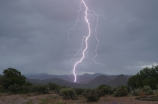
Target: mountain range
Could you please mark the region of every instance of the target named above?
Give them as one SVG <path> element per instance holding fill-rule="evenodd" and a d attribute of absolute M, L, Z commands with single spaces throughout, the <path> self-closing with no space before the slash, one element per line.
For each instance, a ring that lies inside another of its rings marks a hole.
<path fill-rule="evenodd" d="M 50 75 L 46 73 L 42 73 L 38 74 L 24 75 L 27 77 L 25 78 L 32 79 L 36 79 L 43 80 L 47 79 L 56 78 L 62 79 L 70 82 L 73 82 L 74 78 L 74 76 L 72 75 Z M 107 75 L 105 74 L 98 73 L 92 74 L 90 74 L 86 73 L 82 75 L 78 75 L 77 78 L 77 83 L 84 83 L 82 84 L 86 83 L 90 81 L 96 77 L 102 75 Z"/>
<path fill-rule="evenodd" d="M 50 82 L 53 83 L 60 85 L 63 85 L 73 87 L 82 87 L 91 88 L 96 87 L 101 84 L 106 84 L 112 87 L 115 87 L 121 85 L 127 85 L 128 78 L 131 76 L 127 75 L 122 75 L 124 74 L 118 75 L 110 75 L 98 73 L 92 74 L 85 73 L 85 74 L 77 76 L 77 81 L 75 84 L 73 81 L 73 77 L 74 79 L 73 75 L 49 75 L 45 73 L 40 73 L 42 74 L 29 75 L 25 75 L 27 79 L 25 79 L 31 83 L 36 84 L 46 84 Z"/>
<path fill-rule="evenodd" d="M 64 86 L 77 87 L 81 87 L 81 85 L 80 84 L 67 81 L 66 81 L 62 79 L 56 78 L 46 79 L 42 80 L 36 79 L 28 79 L 27 77 L 26 81 L 28 81 L 33 84 L 39 85 L 42 84 L 40 85 L 45 85 L 49 83 L 49 82 L 52 83 L 53 83 Z"/>

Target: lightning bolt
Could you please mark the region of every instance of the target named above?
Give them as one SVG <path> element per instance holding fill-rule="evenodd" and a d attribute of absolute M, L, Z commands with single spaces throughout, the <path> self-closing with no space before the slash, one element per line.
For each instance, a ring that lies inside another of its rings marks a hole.
<path fill-rule="evenodd" d="M 99 16 L 102 16 L 105 20 L 105 17 L 101 14 L 96 14 L 93 10 L 89 10 L 89 9 L 84 0 L 81 0 L 80 5 L 79 4 L 80 9 L 79 9 L 76 22 L 74 26 L 67 31 L 68 35 L 68 39 L 70 40 L 69 36 L 70 36 L 69 32 L 71 32 L 69 31 L 75 29 L 75 28 L 77 25 L 79 21 L 79 14 L 82 9 L 81 4 L 82 6 L 82 3 L 85 8 L 85 12 L 84 10 L 85 16 L 84 18 L 87 24 L 88 28 L 88 34 L 87 36 L 83 36 L 81 44 L 81 47 L 78 51 L 74 56 L 74 58 L 78 55 L 81 50 L 82 52 L 82 57 L 74 64 L 72 72 L 74 76 L 74 81 L 75 83 L 77 79 L 76 77 L 76 73 L 75 73 L 77 65 L 82 62 L 85 57 L 85 52 L 87 52 L 88 46 L 88 40 L 91 35 L 91 32 L 90 23 L 88 19 L 88 15 L 91 15 L 93 19 L 94 22 L 94 15 L 95 15 L 97 19 L 96 20 L 95 35 L 95 39 L 96 37 L 97 44 L 95 48 L 95 56 L 93 58 L 94 63 L 99 65 L 102 66 L 106 67 L 108 69 L 106 65 L 102 65 L 102 64 L 95 61 L 95 59 L 97 56 L 97 48 L 99 45 L 99 39 L 97 37 L 98 34 L 97 33 L 98 22 Z M 85 43 L 85 47 L 83 50 L 83 43 Z M 92 12 L 94 14 L 88 14 L 88 12 Z M 88 54 L 87 55 L 88 57 Z"/>
<path fill-rule="evenodd" d="M 80 6 L 79 4 L 80 10 L 78 12 L 77 19 L 75 25 L 71 28 L 69 28 L 68 32 L 67 30 L 68 36 L 68 40 L 70 40 L 70 37 L 69 39 L 70 35 L 69 31 L 75 29 L 75 26 L 76 28 L 78 21 L 79 23 L 79 14 L 82 9 L 81 6 L 82 2 L 80 2 Z"/>

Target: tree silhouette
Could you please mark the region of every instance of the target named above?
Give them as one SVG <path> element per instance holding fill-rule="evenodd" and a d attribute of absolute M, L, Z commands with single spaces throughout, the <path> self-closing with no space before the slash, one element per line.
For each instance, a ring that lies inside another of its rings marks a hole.
<path fill-rule="evenodd" d="M 0 83 L 3 87 L 3 88 L 7 90 L 9 87 L 10 86 L 15 84 L 21 86 L 21 85 L 25 85 L 26 83 L 25 78 L 26 80 L 26 77 L 22 75 L 21 76 L 21 72 L 13 68 L 7 68 L 9 69 L 5 69 L 3 72 L 3 74 L 1 78 L 0 79 Z"/>
<path fill-rule="evenodd" d="M 156 89 L 157 88 L 158 80 L 158 65 L 156 66 L 152 66 L 152 68 L 149 68 L 147 67 L 142 70 L 140 70 L 140 72 L 133 76 L 129 78 L 127 83 L 130 88 L 133 89 L 134 89 L 145 86 L 145 85 L 149 85 L 152 89 Z"/>

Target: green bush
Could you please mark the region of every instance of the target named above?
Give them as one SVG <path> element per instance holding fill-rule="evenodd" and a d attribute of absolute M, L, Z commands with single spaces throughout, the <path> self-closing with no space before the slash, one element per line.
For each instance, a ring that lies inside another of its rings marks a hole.
<path fill-rule="evenodd" d="M 99 100 L 99 98 L 98 93 L 96 89 L 92 89 L 92 90 L 85 92 L 84 96 L 87 100 L 87 101 L 91 102 L 95 102 Z"/>
<path fill-rule="evenodd" d="M 31 83 L 27 81 L 24 85 L 27 86 L 33 86 Z"/>
<path fill-rule="evenodd" d="M 114 87 L 112 90 L 114 94 L 115 91 L 117 91 L 118 87 Z"/>
<path fill-rule="evenodd" d="M 84 89 L 84 93 L 83 94 L 87 93 L 91 91 L 91 89 Z"/>
<path fill-rule="evenodd" d="M 68 104 L 61 101 L 60 101 L 55 104 Z"/>
<path fill-rule="evenodd" d="M 38 86 L 28 86 L 29 92 L 33 92 L 31 93 L 36 92 L 36 87 Z"/>
<path fill-rule="evenodd" d="M 58 85 L 57 85 L 53 83 L 48 83 L 47 85 L 49 89 L 50 90 L 54 90 L 58 88 Z"/>
<path fill-rule="evenodd" d="M 114 89 L 114 96 L 119 97 L 120 96 L 124 96 L 128 95 L 128 90 L 126 86 L 120 86 Z"/>
<path fill-rule="evenodd" d="M 140 94 L 141 90 L 142 89 L 136 89 L 131 92 L 133 96 L 138 96 Z"/>
<path fill-rule="evenodd" d="M 33 92 L 32 87 L 34 86 L 28 86 L 22 85 L 22 86 L 15 84 L 8 87 L 8 92 L 10 92 L 12 94 L 19 94 L 26 93 Z"/>
<path fill-rule="evenodd" d="M 101 85 L 100 85 L 96 88 L 100 90 L 105 87 L 112 88 L 110 86 L 103 84 Z"/>
<path fill-rule="evenodd" d="M 71 88 L 62 88 L 60 91 L 60 93 L 63 97 L 63 99 L 71 99 L 69 98 L 73 99 L 76 99 L 76 95 L 74 90 Z"/>
<path fill-rule="evenodd" d="M 140 89 L 136 89 L 132 91 L 132 95 L 135 96 L 141 95 L 139 94 L 141 93 L 145 93 L 147 95 L 153 95 L 154 93 L 154 91 L 150 88 L 152 87 L 148 86 L 145 85 L 144 87 Z"/>
<path fill-rule="evenodd" d="M 21 87 L 19 85 L 15 84 L 14 85 L 10 85 L 8 88 L 8 91 L 13 94 L 16 94 L 21 92 Z"/>
<path fill-rule="evenodd" d="M 75 88 L 75 92 L 78 96 L 79 95 L 83 94 L 85 90 L 82 88 Z"/>
<path fill-rule="evenodd" d="M 2 87 L 4 86 L 0 85 L 0 92 L 5 93 L 7 91 Z"/>
<path fill-rule="evenodd" d="M 106 95 L 112 94 L 113 93 L 111 87 L 107 85 L 101 85 L 99 86 L 98 86 L 97 90 L 100 97 Z"/>
<path fill-rule="evenodd" d="M 57 85 L 54 91 L 59 94 L 60 94 L 60 90 L 63 88 L 67 88 L 67 87 L 59 85 Z"/>
<path fill-rule="evenodd" d="M 37 93 L 35 94 L 48 94 L 49 92 L 47 86 L 43 85 L 38 85 L 40 86 L 36 86 L 32 89 Z"/>
<path fill-rule="evenodd" d="M 22 87 L 21 85 L 21 93 L 27 93 L 31 92 L 30 87 L 31 86 L 27 86 L 23 85 Z"/>
<path fill-rule="evenodd" d="M 154 93 L 154 92 L 151 88 L 150 86 L 146 86 L 146 84 L 143 88 L 143 92 L 144 92 L 148 95 L 153 95 Z"/>

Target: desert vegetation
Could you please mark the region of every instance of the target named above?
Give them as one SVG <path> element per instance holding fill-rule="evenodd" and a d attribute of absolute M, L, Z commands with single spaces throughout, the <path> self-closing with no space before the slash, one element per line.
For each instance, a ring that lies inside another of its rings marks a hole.
<path fill-rule="evenodd" d="M 134 89 L 141 88 L 146 85 L 150 86 L 152 89 L 157 89 L 158 83 L 158 65 L 156 66 L 151 67 L 153 68 L 149 68 L 147 67 L 142 70 L 139 71 L 141 72 L 139 72 L 135 75 L 129 78 L 127 83 L 129 87 L 133 90 Z"/>
<path fill-rule="evenodd" d="M 151 68 L 145 68 L 135 75 L 129 78 L 127 84 L 128 86 L 121 85 L 113 88 L 108 85 L 104 84 L 102 84 L 95 88 L 83 88 L 79 87 L 77 88 L 73 88 L 71 87 L 58 85 L 53 83 L 49 83 L 46 85 L 36 85 L 26 81 L 26 77 L 22 75 L 21 76 L 21 72 L 13 68 L 9 68 L 4 70 L 2 75 L 0 77 L 0 89 L 1 95 L 7 94 L 9 96 L 17 94 L 24 94 L 28 96 L 43 96 L 48 94 L 50 95 L 40 99 L 38 100 L 41 101 L 36 104 L 67 104 L 69 103 L 72 104 L 72 102 L 76 104 L 75 101 L 79 104 L 79 102 L 84 104 L 86 102 L 96 102 L 96 103 L 103 100 L 104 97 L 104 102 L 108 102 L 109 97 L 118 99 L 121 97 L 132 97 L 133 99 L 144 100 L 149 100 L 158 101 L 158 66 L 154 66 Z M 33 100 L 29 100 L 25 103 L 28 104 L 33 104 Z M 0 101 L 5 102 L 5 99 L 0 99 Z M 60 101 L 58 101 L 54 99 L 58 99 Z M 64 102 L 68 101 L 68 103 Z M 70 103 L 69 101 L 70 101 L 73 101 Z"/>

